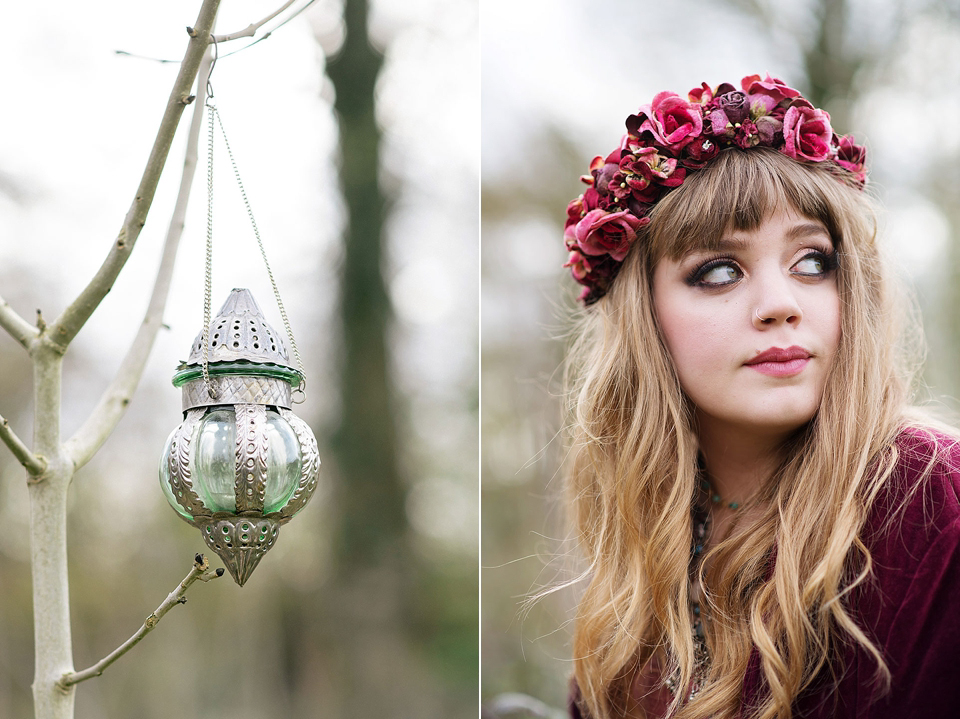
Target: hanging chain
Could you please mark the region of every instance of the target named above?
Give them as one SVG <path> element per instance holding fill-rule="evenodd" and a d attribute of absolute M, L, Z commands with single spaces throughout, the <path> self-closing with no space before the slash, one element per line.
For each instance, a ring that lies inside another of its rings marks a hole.
<path fill-rule="evenodd" d="M 206 106 L 208 117 L 207 210 L 207 225 L 204 304 L 204 321 L 202 335 L 202 349 L 203 357 L 202 370 L 204 382 L 211 397 L 216 398 L 216 391 L 211 385 L 209 377 L 209 332 L 211 308 L 213 233 L 213 190 L 214 118 L 219 126 L 247 214 L 252 226 L 282 320 L 297 366 L 300 382 L 293 392 L 301 398 L 292 401 L 302 403 L 305 389 L 305 374 L 302 361 L 280 293 L 267 257 L 265 249 L 228 139 L 219 113 L 213 101 L 213 90 L 208 73 Z M 214 43 L 215 53 L 214 64 L 216 61 L 216 43 Z"/>
<path fill-rule="evenodd" d="M 207 98 L 205 104 L 208 116 L 207 191 L 207 216 L 206 239 L 205 274 L 204 299 L 204 310 L 202 334 L 202 370 L 203 380 L 209 395 L 212 399 L 216 399 L 217 393 L 210 382 L 209 373 L 209 331 L 211 320 L 212 270 L 213 244 L 213 177 L 214 155 L 214 125 L 213 114 L 215 110 L 212 100 L 212 88 L 208 78 L 207 87 Z"/>
<path fill-rule="evenodd" d="M 260 252 L 267 272 L 290 345 L 302 380 L 297 388 L 302 393 L 305 387 L 305 375 L 302 362 L 287 314 L 282 301 L 279 290 L 270 266 L 260 234 L 230 145 L 220 116 L 215 106 L 209 106 L 211 117 L 216 117 L 241 195 L 244 204 L 255 235 Z"/>

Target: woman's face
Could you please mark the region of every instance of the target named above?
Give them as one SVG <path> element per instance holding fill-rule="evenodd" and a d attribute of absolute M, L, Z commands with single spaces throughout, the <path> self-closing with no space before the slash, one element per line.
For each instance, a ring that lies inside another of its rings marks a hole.
<path fill-rule="evenodd" d="M 789 433 L 809 421 L 817 412 L 840 339 L 841 314 L 832 241 L 825 226 L 788 208 L 771 214 L 758 228 L 748 231 L 729 230 L 723 237 L 719 251 L 698 250 L 675 261 L 664 257 L 656 266 L 653 279 L 654 304 L 665 342 L 675 365 L 682 388 L 695 407 L 700 428 L 723 433 L 731 430 L 766 436 Z"/>

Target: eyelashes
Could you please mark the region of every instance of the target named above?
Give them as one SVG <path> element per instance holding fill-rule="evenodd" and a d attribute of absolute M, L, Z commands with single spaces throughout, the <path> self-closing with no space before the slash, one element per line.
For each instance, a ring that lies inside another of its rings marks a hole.
<path fill-rule="evenodd" d="M 737 281 L 743 274 L 735 260 L 724 255 L 707 260 L 693 269 L 686 279 L 686 283 L 691 286 L 723 286 Z M 706 282 L 705 279 L 712 275 L 722 276 L 722 270 L 730 270 L 732 276 L 725 280 L 719 281 L 715 279 Z"/>
<path fill-rule="evenodd" d="M 706 259 L 692 270 L 685 279 L 686 283 L 693 287 L 715 288 L 734 284 L 742 278 L 744 273 L 739 264 L 734 258 L 724 255 Z M 791 267 L 791 273 L 799 277 L 814 279 L 824 278 L 838 267 L 836 252 L 832 249 L 828 251 L 820 250 L 811 250 L 802 255 Z"/>

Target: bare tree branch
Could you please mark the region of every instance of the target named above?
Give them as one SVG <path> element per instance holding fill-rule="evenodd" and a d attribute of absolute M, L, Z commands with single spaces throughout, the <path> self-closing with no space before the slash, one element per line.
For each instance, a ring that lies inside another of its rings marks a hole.
<path fill-rule="evenodd" d="M 20 316 L 9 304 L 3 297 L 0 297 L 0 326 L 4 329 L 25 348 L 29 349 L 32 343 L 39 335 L 39 331 Z"/>
<path fill-rule="evenodd" d="M 110 654 L 89 668 L 78 672 L 69 672 L 63 675 L 57 685 L 64 690 L 75 684 L 101 675 L 103 671 L 131 649 L 153 630 L 165 614 L 176 605 L 186 603 L 185 593 L 196 580 L 209 581 L 223 575 L 224 571 L 221 567 L 214 571 L 209 571 L 209 562 L 202 554 L 197 554 L 192 569 L 174 591 L 170 593 L 155 611 L 147 617 L 144 623 L 136 633 Z"/>
<path fill-rule="evenodd" d="M 285 10 L 294 4 L 295 0 L 289 0 L 285 4 L 272 13 L 256 23 L 252 23 L 244 29 L 233 33 L 218 36 L 214 36 L 214 40 L 218 43 L 226 42 L 244 37 L 253 37 L 258 29 L 268 22 L 276 17 Z"/>
<path fill-rule="evenodd" d="M 44 459 L 34 454 L 13 431 L 7 419 L 0 415 L 0 440 L 7 445 L 18 460 L 27 470 L 32 476 L 37 476 L 43 473 L 46 469 L 47 465 Z"/>
<path fill-rule="evenodd" d="M 187 208 L 197 164 L 199 137 L 203 123 L 206 86 L 212 59 L 212 52 L 206 52 L 200 66 L 197 83 L 197 99 L 190 127 L 179 191 L 167 234 L 161 260 L 150 301 L 143 322 L 116 375 L 83 425 L 64 445 L 65 451 L 78 469 L 89 461 L 110 435 L 124 414 L 141 378 L 162 321 L 179 244 L 184 227 Z"/>
<path fill-rule="evenodd" d="M 51 346 L 63 353 L 109 291 L 127 260 L 144 225 L 183 110 L 194 99 L 189 94 L 211 36 L 211 32 L 220 0 L 204 0 L 195 27 L 187 30 L 191 37 L 165 110 L 156 139 L 135 196 L 112 248 L 95 276 L 74 301 L 50 326 L 48 335 Z"/>

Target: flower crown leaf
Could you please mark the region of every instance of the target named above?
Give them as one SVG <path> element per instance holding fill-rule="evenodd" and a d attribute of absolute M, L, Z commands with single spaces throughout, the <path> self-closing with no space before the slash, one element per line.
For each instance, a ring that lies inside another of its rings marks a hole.
<path fill-rule="evenodd" d="M 575 280 L 584 286 L 580 298 L 589 305 L 607 293 L 640 229 L 651 221 L 647 214 L 657 201 L 684 182 L 688 174 L 704 168 L 725 147 L 771 147 L 797 161 L 814 163 L 831 162 L 849 173 L 854 183 L 862 188 L 866 182 L 866 150 L 849 136 L 838 136 L 831 127 L 829 113 L 812 105 L 800 92 L 768 74 L 743 77 L 739 89 L 727 82 L 712 88 L 705 83 L 689 92 L 686 100 L 673 92 L 662 91 L 626 119 L 626 132 L 618 148 L 605 157 L 596 156 L 581 179 L 589 188 L 568 205 L 564 236 L 569 255 L 567 263 Z"/>

